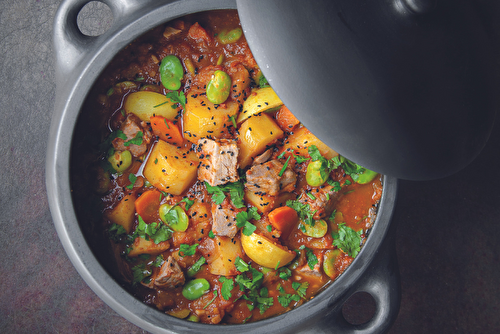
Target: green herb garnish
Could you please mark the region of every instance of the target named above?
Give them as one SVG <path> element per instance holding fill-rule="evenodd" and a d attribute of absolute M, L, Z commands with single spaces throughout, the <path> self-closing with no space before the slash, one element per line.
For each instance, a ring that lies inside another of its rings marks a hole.
<path fill-rule="evenodd" d="M 359 252 L 361 247 L 361 235 L 363 234 L 363 230 L 356 232 L 351 228 L 345 225 L 345 223 L 339 223 L 338 226 L 338 233 L 332 233 L 333 240 L 334 238 L 333 244 L 350 256 L 355 258 Z"/>
<path fill-rule="evenodd" d="M 221 276 L 218 281 L 222 283 L 221 291 L 221 295 L 225 300 L 229 300 L 232 296 L 232 294 L 231 292 L 234 287 L 234 283 L 233 279 L 224 277 L 225 276 Z"/>
<path fill-rule="evenodd" d="M 196 252 L 196 248 L 197 248 L 199 244 L 190 245 L 186 244 L 181 244 L 179 248 L 179 250 L 178 254 L 183 257 L 187 256 L 191 256 L 195 254 Z"/>
<path fill-rule="evenodd" d="M 239 229 L 243 227 L 242 233 L 247 236 L 249 236 L 256 230 L 256 226 L 249 222 L 252 219 L 258 220 L 262 217 L 258 214 L 256 207 L 250 207 L 246 212 L 244 211 L 238 212 L 236 216 L 236 225 Z"/>

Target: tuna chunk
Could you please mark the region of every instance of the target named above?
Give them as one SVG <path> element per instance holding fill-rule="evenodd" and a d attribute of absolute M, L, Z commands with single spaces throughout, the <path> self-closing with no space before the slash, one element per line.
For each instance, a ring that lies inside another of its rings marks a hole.
<path fill-rule="evenodd" d="M 147 144 L 151 143 L 152 136 L 150 132 L 146 123 L 141 121 L 138 117 L 133 114 L 129 114 L 121 126 L 120 129 L 127 138 L 125 140 L 121 138 L 115 138 L 112 143 L 115 150 L 122 151 L 129 150 L 134 157 L 138 157 L 143 155 L 147 149 Z M 142 138 L 142 142 L 138 145 L 136 144 L 126 143 L 137 137 Z M 138 136 L 138 132 L 142 132 L 142 136 Z"/>
<path fill-rule="evenodd" d="M 294 190 L 296 181 L 297 180 L 296 175 L 289 167 L 287 167 L 281 177 L 279 174 L 284 165 L 278 160 L 272 160 L 261 164 L 252 166 L 246 173 L 246 177 L 247 181 L 246 186 L 250 191 L 257 192 L 274 196 L 283 191 L 290 192 Z"/>
<path fill-rule="evenodd" d="M 212 186 L 222 185 L 228 182 L 235 182 L 239 180 L 238 169 L 239 165 L 237 159 L 239 151 L 235 141 L 227 140 L 221 140 L 217 141 L 204 138 L 198 141 L 197 152 L 200 161 L 200 165 L 198 171 L 198 176 L 199 180 L 208 182 Z"/>
<path fill-rule="evenodd" d="M 237 210 L 226 200 L 222 204 L 218 205 L 214 203 L 212 205 L 212 219 L 213 217 L 212 230 L 214 235 L 222 236 L 226 236 L 232 238 L 236 235 L 237 231 L 236 220 L 236 216 L 239 210 Z"/>
<path fill-rule="evenodd" d="M 253 165 L 255 165 L 262 164 L 266 162 L 271 158 L 273 151 L 273 149 L 268 149 L 263 153 L 255 158 L 253 161 Z"/>
<path fill-rule="evenodd" d="M 185 282 L 185 277 L 183 272 L 176 260 L 171 256 L 169 256 L 166 262 L 163 263 L 157 276 L 155 279 L 154 283 L 157 287 L 162 288 L 169 288 L 173 289 L 183 285 Z"/>
<path fill-rule="evenodd" d="M 327 184 L 325 184 L 319 187 L 316 187 L 309 191 L 306 191 L 313 195 L 315 199 L 311 199 L 305 192 L 305 191 L 300 195 L 299 200 L 300 202 L 309 204 L 310 208 L 312 212 L 316 211 L 313 218 L 317 220 L 326 218 L 332 213 L 334 208 L 334 204 L 339 196 L 339 193 L 335 191 L 333 187 Z"/>

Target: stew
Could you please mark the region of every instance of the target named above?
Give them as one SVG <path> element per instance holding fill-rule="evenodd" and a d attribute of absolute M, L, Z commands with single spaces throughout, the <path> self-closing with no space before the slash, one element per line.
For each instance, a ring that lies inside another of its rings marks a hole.
<path fill-rule="evenodd" d="M 172 316 L 202 323 L 217 324 L 245 323 L 281 314 L 306 302 L 342 273 L 358 254 L 374 222 L 382 191 L 382 177 L 340 156 L 305 128 L 279 98 L 266 81 L 250 52 L 235 11 L 213 11 L 180 18 L 149 31 L 120 52 L 101 75 L 87 98 L 76 129 L 72 152 L 72 177 L 73 199 L 87 240 L 102 263 L 125 288 L 142 301 Z"/>

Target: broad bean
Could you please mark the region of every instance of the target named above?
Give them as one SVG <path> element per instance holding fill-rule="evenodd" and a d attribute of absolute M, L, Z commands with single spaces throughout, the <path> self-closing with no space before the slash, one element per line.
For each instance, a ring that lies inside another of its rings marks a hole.
<path fill-rule="evenodd" d="M 239 40 L 243 34 L 242 29 L 238 27 L 229 31 L 223 30 L 225 31 L 220 32 L 217 37 L 222 44 L 228 44 L 233 43 Z"/>
<path fill-rule="evenodd" d="M 364 184 L 368 183 L 374 179 L 378 174 L 379 173 L 366 169 L 360 173 L 354 174 L 351 175 L 352 179 L 359 184 Z"/>
<path fill-rule="evenodd" d="M 179 206 L 172 207 L 171 205 L 167 204 L 162 204 L 159 209 L 159 215 L 161 220 L 173 230 L 177 232 L 181 232 L 186 231 L 189 225 L 189 218 L 184 210 Z"/>
<path fill-rule="evenodd" d="M 328 228 L 328 225 L 323 219 L 314 221 L 314 225 L 312 225 L 301 223 L 303 227 L 303 228 L 300 229 L 308 236 L 315 238 L 320 238 L 324 236 L 327 232 Z"/>
<path fill-rule="evenodd" d="M 335 267 L 335 263 L 337 258 L 340 254 L 341 251 L 338 249 L 334 249 L 336 250 L 328 250 L 325 252 L 323 265 L 323 269 L 326 275 L 333 279 L 337 276 L 336 268 Z"/>
<path fill-rule="evenodd" d="M 226 101 L 229 96 L 231 88 L 231 77 L 225 72 L 220 70 L 216 70 L 212 76 L 207 86 L 206 91 L 206 95 L 209 101 L 215 104 L 220 104 Z"/>
<path fill-rule="evenodd" d="M 108 159 L 108 160 L 113 168 L 117 173 L 121 173 L 131 166 L 132 162 L 132 154 L 127 150 L 125 151 L 115 151 Z"/>
<path fill-rule="evenodd" d="M 182 294 L 186 299 L 191 300 L 195 300 L 199 298 L 206 293 L 207 293 L 210 288 L 210 284 L 209 283 L 206 279 L 200 278 L 199 279 L 195 279 L 190 281 L 184 285 L 182 292 Z"/>
<path fill-rule="evenodd" d="M 184 70 L 180 60 L 174 55 L 168 55 L 162 59 L 159 70 L 160 72 L 160 79 L 163 85 L 166 89 L 173 90 L 177 90 L 180 88 L 182 79 L 184 74 Z"/>
<path fill-rule="evenodd" d="M 309 162 L 306 173 L 306 179 L 307 183 L 311 186 L 317 187 L 322 185 L 323 183 L 327 181 L 328 175 L 326 172 L 326 178 L 322 177 L 322 173 L 321 172 L 323 168 L 322 166 L 322 162 L 319 160 L 315 160 L 317 161 L 313 161 Z"/>

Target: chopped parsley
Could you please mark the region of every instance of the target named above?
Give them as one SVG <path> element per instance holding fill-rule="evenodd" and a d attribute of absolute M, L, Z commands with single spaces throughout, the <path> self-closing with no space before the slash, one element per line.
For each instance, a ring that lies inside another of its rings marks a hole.
<path fill-rule="evenodd" d="M 291 155 L 289 155 L 285 163 L 280 171 L 278 175 L 281 177 L 285 171 L 288 165 L 289 161 L 291 157 Z"/>
<path fill-rule="evenodd" d="M 303 157 L 302 156 L 293 154 L 293 155 L 295 159 L 298 164 L 302 163 L 310 159 Z"/>
<path fill-rule="evenodd" d="M 142 131 L 138 131 L 136 135 L 133 139 L 127 140 L 129 141 L 124 142 L 124 146 L 129 147 L 127 146 L 134 145 L 141 145 L 143 142 L 143 133 Z"/>
<path fill-rule="evenodd" d="M 214 291 L 213 293 L 214 297 L 202 308 L 205 309 L 215 300 L 218 295 L 217 291 Z"/>
<path fill-rule="evenodd" d="M 280 278 L 284 280 L 287 280 L 291 278 L 292 274 L 292 273 L 290 269 L 286 267 L 283 267 L 279 269 L 278 273 Z"/>
<path fill-rule="evenodd" d="M 296 294 L 290 294 L 282 293 L 284 294 L 280 294 L 277 298 L 279 303 L 285 308 L 289 306 L 292 301 L 298 302 L 300 300 L 300 296 Z"/>
<path fill-rule="evenodd" d="M 133 187 L 137 179 L 137 176 L 135 174 L 131 173 L 128 178 L 131 183 L 127 186 L 125 187 L 130 190 L 134 188 Z"/>
<path fill-rule="evenodd" d="M 243 273 L 249 270 L 249 265 L 245 262 L 238 256 L 235 260 L 235 262 L 234 263 L 237 270 Z"/>
<path fill-rule="evenodd" d="M 216 204 L 222 204 L 222 203 L 226 197 L 225 192 L 229 192 L 233 205 L 237 208 L 241 208 L 246 207 L 243 200 L 244 194 L 244 185 L 240 182 L 229 183 L 225 185 L 221 186 L 212 186 L 206 182 L 205 183 L 208 194 L 212 194 L 212 201 Z"/>
<path fill-rule="evenodd" d="M 147 240 L 153 240 L 157 244 L 164 241 L 169 240 L 172 236 L 173 231 L 171 230 L 165 225 L 161 223 L 155 222 L 147 225 L 141 217 L 142 216 L 138 216 L 138 224 L 132 238 L 141 237 Z"/>
<path fill-rule="evenodd" d="M 152 272 L 149 268 L 148 269 L 144 263 L 140 263 L 132 268 L 133 279 L 133 283 L 134 285 L 141 282 L 152 274 Z"/>
<path fill-rule="evenodd" d="M 239 228 L 243 228 L 242 233 L 247 236 L 249 236 L 256 230 L 256 226 L 251 223 L 250 220 L 253 219 L 257 220 L 261 218 L 261 217 L 258 213 L 256 207 L 250 207 L 246 212 L 244 211 L 238 212 L 236 216 L 236 226 Z"/>
<path fill-rule="evenodd" d="M 301 298 L 305 299 L 307 288 L 309 287 L 309 283 L 307 282 L 302 283 L 294 282 L 292 284 L 292 288 L 297 291 L 297 293 Z"/>
<path fill-rule="evenodd" d="M 187 271 L 187 275 L 190 277 L 192 277 L 198 273 L 201 269 L 201 268 L 206 261 L 206 260 L 202 255 Z"/>
<path fill-rule="evenodd" d="M 234 287 L 234 283 L 233 279 L 224 277 L 225 276 L 221 276 L 218 281 L 222 283 L 221 292 L 221 297 L 222 295 L 223 299 L 228 300 L 232 297 L 232 293 L 231 292 Z"/>
<path fill-rule="evenodd" d="M 155 259 L 152 265 L 155 267 L 161 267 L 161 266 L 165 261 L 162 254 L 159 254 Z"/>
<path fill-rule="evenodd" d="M 350 256 L 355 258 L 359 252 L 361 247 L 361 235 L 363 234 L 363 230 L 356 232 L 351 228 L 345 225 L 345 223 L 339 223 L 338 226 L 338 233 L 332 233 L 333 240 L 334 238 L 333 244 Z"/>
<path fill-rule="evenodd" d="M 166 97 L 170 99 L 175 103 L 179 103 L 182 107 L 184 109 L 185 109 L 186 99 L 184 92 L 180 91 L 171 91 L 173 92 L 168 92 L 166 95 Z M 172 107 L 174 108 L 178 106 L 174 105 Z"/>
<path fill-rule="evenodd" d="M 297 213 L 301 221 L 305 223 L 306 224 L 314 226 L 314 221 L 313 216 L 316 211 L 312 212 L 308 203 L 301 203 L 300 201 L 296 200 L 289 200 L 286 202 L 286 206 L 293 208 Z"/>
<path fill-rule="evenodd" d="M 115 241 L 116 242 L 120 242 L 124 236 L 125 237 L 127 234 L 127 232 L 123 226 L 118 224 L 113 223 L 108 229 L 108 234 L 111 240 Z"/>
<path fill-rule="evenodd" d="M 328 184 L 334 188 L 332 189 L 336 192 L 338 192 L 342 189 L 341 188 L 340 182 L 332 180 L 331 178 L 328 178 L 327 181 Z"/>
<path fill-rule="evenodd" d="M 183 257 L 187 256 L 191 256 L 194 255 L 199 244 L 190 245 L 186 244 L 181 244 L 179 248 L 179 250 L 178 254 Z"/>
<path fill-rule="evenodd" d="M 319 261 L 318 259 L 312 250 L 306 247 L 305 246 L 306 253 L 307 263 L 310 269 L 313 270 L 315 266 Z"/>
<path fill-rule="evenodd" d="M 194 204 L 194 200 L 190 200 L 190 199 L 186 197 L 182 199 L 181 202 L 185 202 L 186 203 L 185 208 L 185 210 L 189 210 L 190 207 Z"/>
<path fill-rule="evenodd" d="M 261 75 L 260 75 L 258 84 L 260 88 L 266 87 L 270 86 L 267 80 L 263 74 L 261 72 Z"/>

